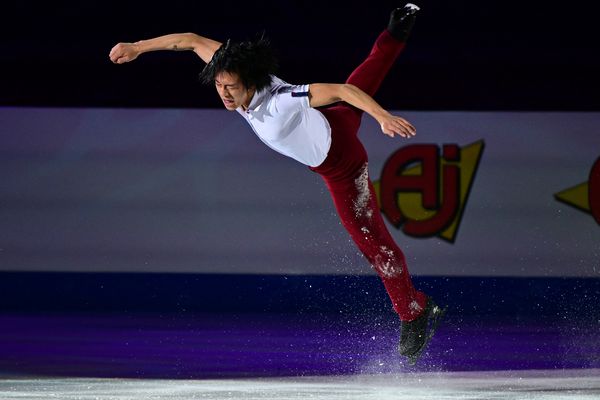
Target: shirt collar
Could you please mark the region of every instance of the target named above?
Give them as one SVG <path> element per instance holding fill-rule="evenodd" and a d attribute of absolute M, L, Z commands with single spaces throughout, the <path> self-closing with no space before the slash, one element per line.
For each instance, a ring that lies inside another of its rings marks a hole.
<path fill-rule="evenodd" d="M 270 88 L 266 87 L 267 88 L 263 88 L 260 92 L 255 92 L 247 109 L 245 112 L 256 111 L 266 98 Z"/>

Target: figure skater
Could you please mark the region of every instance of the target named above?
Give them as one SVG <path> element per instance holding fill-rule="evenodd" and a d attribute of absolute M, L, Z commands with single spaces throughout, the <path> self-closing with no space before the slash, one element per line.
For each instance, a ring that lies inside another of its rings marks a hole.
<path fill-rule="evenodd" d="M 304 164 L 322 177 L 330 192 L 341 221 L 362 253 L 374 268 L 384 284 L 393 306 L 401 321 L 401 330 L 398 350 L 411 364 L 415 363 L 432 336 L 445 310 L 437 306 L 431 298 L 413 286 L 404 255 L 392 238 L 385 225 L 378 207 L 372 183 L 369 178 L 367 153 L 357 136 L 363 111 L 377 120 L 384 135 L 409 138 L 415 135 L 415 129 L 408 121 L 385 110 L 372 98 L 403 48 L 415 21 L 419 7 L 411 3 L 392 11 L 388 26 L 377 38 L 368 57 L 354 70 L 344 84 L 317 83 L 301 85 L 288 84 L 274 75 L 277 63 L 265 38 L 239 43 L 228 40 L 225 44 L 193 33 L 171 34 L 133 43 L 119 43 L 109 52 L 112 62 L 120 64 L 134 60 L 142 53 L 159 50 L 192 50 L 207 64 L 199 76 L 205 83 L 214 84 L 226 110 L 236 111 L 246 120 L 260 140 L 272 149 Z"/>

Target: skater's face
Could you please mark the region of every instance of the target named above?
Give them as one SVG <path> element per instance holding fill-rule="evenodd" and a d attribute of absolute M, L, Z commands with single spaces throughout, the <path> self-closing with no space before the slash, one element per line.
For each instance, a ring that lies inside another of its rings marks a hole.
<path fill-rule="evenodd" d="M 227 110 L 232 111 L 240 107 L 246 109 L 249 105 L 255 92 L 254 88 L 247 88 L 242 82 L 239 76 L 235 73 L 231 73 L 223 71 L 215 75 L 215 84 L 217 91 Z"/>

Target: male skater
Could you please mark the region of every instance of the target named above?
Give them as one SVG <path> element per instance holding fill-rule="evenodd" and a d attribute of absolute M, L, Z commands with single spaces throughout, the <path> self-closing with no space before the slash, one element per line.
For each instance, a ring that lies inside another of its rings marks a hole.
<path fill-rule="evenodd" d="M 277 63 L 266 40 L 237 43 L 229 41 L 225 44 L 191 33 L 167 35 L 134 43 L 119 43 L 110 51 L 110 59 L 117 64 L 131 61 L 144 52 L 159 50 L 192 50 L 207 64 L 201 74 L 203 82 L 214 84 L 227 110 L 236 110 L 249 124 L 257 136 L 269 147 L 306 165 L 313 171 L 321 175 L 330 191 L 341 221 L 358 247 L 381 278 L 402 324 L 398 351 L 414 364 L 427 344 L 444 312 L 426 295 L 413 287 L 404 256 L 388 232 L 378 208 L 375 193 L 368 174 L 367 154 L 357 135 L 362 115 L 365 111 L 378 121 L 384 134 L 408 138 L 415 135 L 415 129 L 409 122 L 386 111 L 372 98 L 402 49 L 413 25 L 419 8 L 411 3 L 392 12 L 387 29 L 379 35 L 367 59 L 355 69 L 344 84 L 329 84 L 291 85 L 274 76 Z"/>

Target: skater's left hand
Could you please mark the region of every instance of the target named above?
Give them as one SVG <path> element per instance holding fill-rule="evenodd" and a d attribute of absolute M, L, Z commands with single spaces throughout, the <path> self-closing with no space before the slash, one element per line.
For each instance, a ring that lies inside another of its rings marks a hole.
<path fill-rule="evenodd" d="M 406 120 L 402 118 L 388 113 L 388 114 L 380 118 L 379 122 L 383 133 L 391 137 L 398 135 L 405 138 L 410 138 L 416 135 L 416 130 L 413 125 Z"/>

